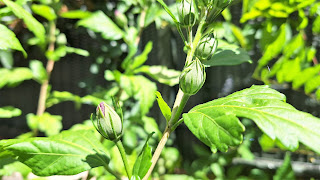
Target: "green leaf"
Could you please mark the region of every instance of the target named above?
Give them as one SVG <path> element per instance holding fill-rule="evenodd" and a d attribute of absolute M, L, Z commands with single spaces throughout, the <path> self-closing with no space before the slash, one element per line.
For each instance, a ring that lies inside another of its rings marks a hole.
<path fill-rule="evenodd" d="M 315 77 L 308 80 L 305 85 L 305 92 L 308 94 L 312 92 L 317 89 L 320 85 L 320 75 L 316 76 Z"/>
<path fill-rule="evenodd" d="M 27 57 L 27 54 L 20 43 L 18 39 L 17 39 L 15 34 L 9 29 L 5 26 L 1 24 L 0 25 L 0 50 L 4 50 L 13 49 L 20 51 L 23 53 L 24 57 Z"/>
<path fill-rule="evenodd" d="M 15 68 L 11 70 L 6 69 L 4 68 L 0 68 L 0 75 L 1 73 L 0 80 L 0 88 L 1 88 L 7 85 L 7 86 L 12 87 L 17 85 L 21 83 L 22 81 L 32 79 L 33 77 L 32 71 L 28 68 L 20 67 L 19 68 Z"/>
<path fill-rule="evenodd" d="M 169 69 L 165 66 L 142 66 L 134 71 L 134 74 L 139 73 L 141 72 L 146 74 L 155 80 L 156 80 L 161 83 L 164 84 L 171 86 L 173 86 L 179 84 L 179 78 L 181 74 L 181 71 L 173 70 L 174 69 Z"/>
<path fill-rule="evenodd" d="M 87 28 L 95 32 L 100 33 L 101 33 L 102 37 L 108 40 L 118 40 L 124 37 L 124 32 L 107 16 L 101 11 L 97 11 L 90 16 L 81 20 L 77 23 L 79 25 L 77 26 L 82 26 Z"/>
<path fill-rule="evenodd" d="M 295 77 L 293 81 L 292 86 L 295 89 L 297 89 L 307 82 L 309 80 L 316 76 L 320 71 L 320 65 L 315 65 L 317 66 L 307 68 L 302 71 L 296 76 Z"/>
<path fill-rule="evenodd" d="M 144 64 L 148 58 L 148 54 L 151 52 L 153 44 L 150 40 L 145 47 L 143 52 L 139 55 L 134 58 L 132 64 L 131 62 L 129 66 L 130 70 L 133 70 Z"/>
<path fill-rule="evenodd" d="M 63 92 L 57 91 L 53 91 L 48 98 L 46 102 L 46 106 L 47 108 L 60 103 L 63 102 L 67 101 L 71 101 L 75 102 L 77 108 L 79 108 L 81 106 L 81 102 L 82 102 L 80 97 L 71 93 L 67 91 L 61 91 Z M 101 101 L 100 99 L 100 101 L 99 104 Z"/>
<path fill-rule="evenodd" d="M 213 55 L 211 59 L 206 61 L 202 61 L 205 66 L 227 66 L 238 65 L 246 62 L 251 63 L 252 63 L 252 61 L 247 52 L 241 48 L 237 47 L 239 46 L 231 45 L 222 41 L 219 41 L 218 49 L 216 53 Z"/>
<path fill-rule="evenodd" d="M 89 56 L 89 52 L 85 50 L 76 48 L 70 47 L 63 45 L 61 46 L 60 46 L 56 49 L 53 51 L 47 51 L 46 54 L 47 58 L 54 61 L 59 61 L 63 56 L 64 58 L 67 54 L 68 53 L 74 53 L 83 56 Z"/>
<path fill-rule="evenodd" d="M 275 57 L 280 53 L 283 48 L 286 41 L 286 29 L 288 25 L 287 24 L 283 24 L 279 29 L 276 37 L 273 41 L 269 41 L 273 39 L 269 38 L 271 37 L 267 37 L 263 36 L 263 38 L 266 38 L 268 42 L 265 44 L 264 45 L 264 54 L 260 60 L 259 61 L 259 67 L 263 67 L 263 66 L 267 65 L 270 60 Z M 271 32 L 267 32 L 265 33 L 269 33 Z"/>
<path fill-rule="evenodd" d="M 175 16 L 174 15 L 169 8 L 165 3 L 163 0 L 157 0 L 163 7 L 165 10 L 171 17 L 176 25 L 180 24 L 179 23 Z"/>
<path fill-rule="evenodd" d="M 163 115 L 167 121 L 168 122 L 170 120 L 171 116 L 171 109 L 163 99 L 160 92 L 158 91 L 156 92 L 157 100 L 158 104 L 161 111 Z"/>
<path fill-rule="evenodd" d="M 88 11 L 76 10 L 71 10 L 73 11 L 69 11 L 61 13 L 60 16 L 64 18 L 73 19 L 81 19 L 89 17 L 92 13 Z"/>
<path fill-rule="evenodd" d="M 3 67 L 7 69 L 12 69 L 14 61 L 13 59 L 12 52 L 3 50 L 0 50 L 0 60 Z"/>
<path fill-rule="evenodd" d="M 149 135 L 143 148 L 135 162 L 132 172 L 132 176 L 137 177 L 143 178 L 145 176 L 149 169 L 152 163 L 151 161 L 152 157 L 152 150 L 150 146 L 149 148 L 148 142 L 150 138 L 151 138 L 154 133 L 149 134 Z"/>
<path fill-rule="evenodd" d="M 312 32 L 315 34 L 320 34 L 320 16 L 317 16 L 313 23 L 312 28 Z"/>
<path fill-rule="evenodd" d="M 30 68 L 32 71 L 34 79 L 38 81 L 41 84 L 48 78 L 46 69 L 44 67 L 41 61 L 36 60 L 32 60 L 31 62 L 30 60 Z"/>
<path fill-rule="evenodd" d="M 6 150 L 11 152 L 18 157 L 18 160 L 30 167 L 33 173 L 39 176 L 64 175 L 73 175 L 90 169 L 95 167 L 107 165 L 109 161 L 109 159 L 103 150 L 104 148 L 98 139 L 97 139 L 92 131 L 85 130 L 83 131 L 65 131 L 58 135 L 47 138 L 34 138 L 19 140 L 14 139 L 10 140 L 4 140 L 0 141 L 0 146 Z"/>
<path fill-rule="evenodd" d="M 183 115 L 184 120 L 189 129 L 203 142 L 209 146 L 214 153 L 218 149 L 225 152 L 229 146 L 234 146 L 240 144 L 242 140 L 242 133 L 244 130 L 244 126 L 242 125 L 237 117 L 242 117 L 252 119 L 262 131 L 272 139 L 278 139 L 284 146 L 290 150 L 296 150 L 301 142 L 316 152 L 320 153 L 320 143 L 318 140 L 320 137 L 320 133 L 318 130 L 320 127 L 320 119 L 313 116 L 307 113 L 296 110 L 295 108 L 285 102 L 285 96 L 278 92 L 265 86 L 252 86 L 252 87 L 232 94 L 224 98 L 217 99 L 201 105 L 196 106 L 187 113 Z"/>
<path fill-rule="evenodd" d="M 13 157 L 5 156 L 7 157 L 0 158 L 0 176 L 12 176 L 13 174 L 14 173 L 19 172 L 25 179 L 27 176 L 31 171 L 31 169 L 27 166 L 20 162 L 12 158 Z"/>
<path fill-rule="evenodd" d="M 61 124 L 62 118 L 62 116 L 56 115 L 52 115 L 47 112 L 45 112 L 45 113 L 39 116 L 38 115 L 30 114 L 27 115 L 27 123 L 30 128 L 30 129 L 34 130 L 36 129 L 46 134 L 46 136 L 52 136 L 58 134 L 62 128 L 62 122 Z"/>
<path fill-rule="evenodd" d="M 10 118 L 14 117 L 22 115 L 21 114 L 21 110 L 17 108 L 10 106 L 3 106 L 5 107 L 0 107 L 0 118 Z"/>
<path fill-rule="evenodd" d="M 50 7 L 46 5 L 36 4 L 32 4 L 31 8 L 34 13 L 39 15 L 47 19 L 48 21 L 52 21 L 56 19 L 57 17 L 55 13 L 54 9 L 53 9 Z"/>
<path fill-rule="evenodd" d="M 291 160 L 290 153 L 286 153 L 283 163 L 279 169 L 277 169 L 275 176 L 274 175 L 273 180 L 281 180 L 288 179 L 292 180 L 296 179 L 295 176 L 294 172 L 291 165 Z"/>
<path fill-rule="evenodd" d="M 41 44 L 43 44 L 45 43 L 46 33 L 44 28 L 42 24 L 37 21 L 33 16 L 19 5 L 9 0 L 3 0 L 3 1 L 12 11 L 15 15 L 23 20 L 29 30 L 33 32 L 35 36 L 39 39 Z"/>
<path fill-rule="evenodd" d="M 133 76 L 121 75 L 119 82 L 120 83 L 120 87 L 130 96 L 137 100 L 140 107 L 140 115 L 143 116 L 147 113 L 149 112 L 149 110 L 152 106 L 156 98 L 155 93 L 157 88 L 155 83 L 152 82 L 148 79 L 143 76 L 137 75 L 139 76 Z"/>

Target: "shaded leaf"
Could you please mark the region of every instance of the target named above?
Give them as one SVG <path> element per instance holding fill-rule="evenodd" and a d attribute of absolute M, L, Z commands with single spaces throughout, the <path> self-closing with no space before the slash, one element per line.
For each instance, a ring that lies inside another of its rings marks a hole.
<path fill-rule="evenodd" d="M 124 32 L 107 16 L 101 11 L 97 11 L 90 16 L 81 20 L 77 23 L 79 25 L 77 26 L 82 26 L 87 28 L 95 32 L 100 33 L 102 37 L 108 40 L 118 40 L 124 37 Z"/>
<path fill-rule="evenodd" d="M 35 36 L 39 39 L 41 44 L 44 44 L 45 42 L 45 37 L 46 39 L 45 33 L 46 33 L 44 28 L 42 24 L 37 21 L 33 16 L 19 5 L 9 0 L 3 0 L 3 1 L 12 11 L 15 15 L 23 20 L 29 30 L 33 32 Z"/>
<path fill-rule="evenodd" d="M 156 92 L 157 100 L 158 104 L 161 111 L 163 115 L 167 121 L 168 122 L 170 120 L 171 116 L 171 109 L 163 99 L 160 92 L 158 91 Z"/>
<path fill-rule="evenodd" d="M 10 118 L 18 116 L 20 116 L 22 112 L 21 111 L 20 109 L 10 106 L 3 106 L 5 107 L 0 107 L 0 118 Z"/>
<path fill-rule="evenodd" d="M 31 171 L 31 169 L 27 166 L 20 162 L 9 156 L 1 158 L 0 159 L 0 176 L 12 176 L 14 172 L 15 173 L 17 172 L 21 173 L 22 176 L 26 178 L 27 176 Z"/>
<path fill-rule="evenodd" d="M 227 66 L 238 65 L 246 62 L 251 63 L 252 63 L 252 61 L 248 54 L 245 50 L 234 45 L 231 45 L 222 41 L 219 41 L 218 45 L 218 49 L 216 53 L 213 55 L 211 59 L 206 61 L 202 61 L 205 66 Z"/>
<path fill-rule="evenodd" d="M 281 180 L 288 179 L 293 180 L 295 179 L 295 175 L 291 165 L 291 160 L 290 153 L 286 153 L 283 163 L 279 169 L 277 169 L 275 176 L 272 178 L 275 180 Z"/>
<path fill-rule="evenodd" d="M 273 140 L 277 139 L 287 148 L 292 151 L 297 149 L 300 142 L 304 144 L 316 152 L 320 153 L 320 143 L 318 140 L 320 137 L 320 133 L 318 130 L 320 127 L 320 119 L 313 116 L 307 113 L 296 110 L 295 108 L 285 102 L 285 96 L 278 92 L 265 86 L 252 86 L 252 87 L 232 94 L 224 98 L 217 99 L 201 105 L 196 106 L 187 113 L 183 115 L 184 120 L 189 129 L 203 142 L 209 146 L 212 150 L 214 152 L 218 149 L 222 151 L 226 151 L 228 147 L 240 144 L 242 140 L 242 136 L 241 134 L 244 130 L 244 126 L 242 125 L 237 117 L 244 117 L 253 120 L 261 130 Z"/>
<path fill-rule="evenodd" d="M 3 50 L 14 49 L 22 52 L 25 57 L 27 57 L 27 54 L 20 43 L 18 39 L 17 39 L 15 34 L 9 29 L 5 26 L 1 24 L 0 25 L 0 50 Z"/>
<path fill-rule="evenodd" d="M 18 157 L 18 160 L 30 167 L 33 173 L 39 176 L 62 175 L 73 175 L 90 169 L 95 167 L 107 165 L 109 160 L 103 149 L 103 147 L 99 140 L 96 138 L 92 131 L 87 131 L 65 131 L 58 135 L 47 138 L 32 138 L 20 140 L 13 139 L 11 140 L 4 140 L 0 141 L 0 148 L 3 148 L 11 152 Z"/>
<path fill-rule="evenodd" d="M 152 157 L 152 150 L 150 146 L 149 148 L 148 142 L 150 138 L 151 138 L 154 133 L 149 134 L 149 135 L 143 148 L 135 162 L 132 172 L 132 176 L 137 177 L 135 176 L 142 178 L 145 176 L 149 169 L 152 163 L 151 161 Z"/>

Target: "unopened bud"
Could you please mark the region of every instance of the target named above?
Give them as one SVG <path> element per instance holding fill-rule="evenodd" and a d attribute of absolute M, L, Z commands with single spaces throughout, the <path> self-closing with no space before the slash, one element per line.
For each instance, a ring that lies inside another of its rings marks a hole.
<path fill-rule="evenodd" d="M 208 14 L 206 20 L 209 23 L 215 22 L 214 21 L 218 15 L 220 15 L 222 11 L 230 5 L 233 0 L 203 0 L 201 1 L 205 1 L 206 5 L 203 7 L 207 7 L 208 11 Z"/>
<path fill-rule="evenodd" d="M 117 24 L 121 27 L 123 27 L 127 26 L 128 22 L 127 17 L 124 15 L 126 14 L 124 14 L 118 10 L 115 10 L 115 20 Z"/>
<path fill-rule="evenodd" d="M 209 35 L 209 36 L 204 37 L 200 42 L 197 47 L 195 52 L 195 56 L 199 58 L 201 61 L 205 61 L 209 59 L 210 59 L 215 52 L 217 48 L 218 42 L 216 38 L 215 39 L 213 35 Z"/>
<path fill-rule="evenodd" d="M 185 67 L 180 76 L 179 80 L 179 84 L 180 88 L 185 94 L 192 95 L 196 94 L 201 88 L 203 85 L 205 81 L 206 77 L 205 69 L 203 65 L 200 61 L 200 60 L 196 58 L 196 59 L 191 62 L 187 67 Z"/>
<path fill-rule="evenodd" d="M 180 5 L 178 9 L 178 14 L 179 20 L 180 25 L 185 27 L 189 26 L 193 26 L 197 20 L 197 18 L 198 18 L 194 8 L 194 5 L 193 0 L 182 0 Z"/>
<path fill-rule="evenodd" d="M 94 124 L 95 127 L 100 134 L 105 138 L 111 140 L 115 140 L 119 139 L 122 133 L 122 121 L 120 117 L 113 108 L 108 105 L 105 102 L 101 102 L 96 109 L 96 115 L 97 125 Z"/>

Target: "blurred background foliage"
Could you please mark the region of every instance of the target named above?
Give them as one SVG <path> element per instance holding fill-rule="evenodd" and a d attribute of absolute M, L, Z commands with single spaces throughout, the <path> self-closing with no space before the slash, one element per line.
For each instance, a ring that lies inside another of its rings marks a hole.
<path fill-rule="evenodd" d="M 155 0 L 32 0 L 19 0 L 15 1 L 3 0 L 0 4 L 0 64 L 0 138 L 25 138 L 35 136 L 51 136 L 67 129 L 93 129 L 92 125 L 88 118 L 102 100 L 110 104 L 112 95 L 119 100 L 125 113 L 123 144 L 133 163 L 150 132 L 156 132 L 149 142 L 153 148 L 161 137 L 161 132 L 166 124 L 156 104 L 156 90 L 161 92 L 164 99 L 172 106 L 178 87 L 178 78 L 184 65 L 185 54 L 183 50 L 184 45 L 170 17 Z M 319 117 L 320 83 L 320 2 L 313 0 L 235 0 L 231 6 L 223 12 L 214 24 L 216 36 L 220 39 L 219 44 L 229 44 L 234 51 L 228 56 L 220 56 L 207 73 L 206 83 L 196 96 L 191 99 L 185 110 L 189 110 L 195 105 L 220 97 L 256 84 L 267 84 L 287 95 L 287 101 L 299 109 Z M 246 126 L 243 144 L 239 147 L 230 149 L 227 153 L 212 154 L 210 150 L 195 138 L 183 125 L 177 129 L 164 150 L 153 175 L 162 179 L 289 179 L 302 179 L 319 178 L 320 157 L 303 146 L 295 153 L 287 153 L 279 142 L 272 140 L 261 132 L 252 121 L 243 118 L 242 123 Z M 17 161 L 0 155 L 0 176 L 8 176 L 18 170 L 25 178 L 31 170 Z M 112 156 L 111 165 L 118 173 L 125 174 L 119 155 L 112 143 L 104 141 L 105 147 Z M 49 80 L 45 106 L 46 111 L 36 115 L 40 87 Z M 113 179 L 103 168 L 96 168 L 90 171 L 90 177 L 96 176 L 100 179 Z M 237 58 L 243 62 L 247 61 L 252 62 L 234 66 L 227 66 L 229 58 Z M 172 0 L 168 0 L 169 7 L 175 12 L 179 3 Z M 55 62 L 53 71 L 48 74 L 48 61 Z M 237 54 L 242 56 L 231 56 Z"/>

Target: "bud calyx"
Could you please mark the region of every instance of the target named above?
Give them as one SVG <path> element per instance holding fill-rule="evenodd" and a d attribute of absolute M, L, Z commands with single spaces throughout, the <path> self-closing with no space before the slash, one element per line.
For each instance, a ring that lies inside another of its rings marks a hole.
<path fill-rule="evenodd" d="M 114 109 L 104 102 L 101 102 L 96 109 L 96 115 L 97 125 L 94 124 L 96 123 L 93 123 L 97 131 L 105 138 L 111 140 L 118 140 L 120 137 L 122 133 L 122 120 L 119 115 L 118 115 Z"/>
<path fill-rule="evenodd" d="M 191 62 L 190 64 L 185 67 L 180 76 L 179 82 L 179 86 L 180 88 L 185 94 L 192 95 L 196 94 L 201 88 L 203 85 L 205 81 L 206 77 L 205 69 L 203 65 L 197 57 L 196 59 Z"/>

